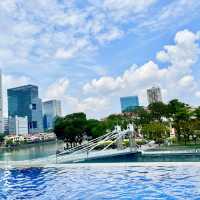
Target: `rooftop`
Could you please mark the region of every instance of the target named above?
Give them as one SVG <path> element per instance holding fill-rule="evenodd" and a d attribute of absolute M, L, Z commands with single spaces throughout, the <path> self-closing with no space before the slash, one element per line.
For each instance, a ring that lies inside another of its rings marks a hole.
<path fill-rule="evenodd" d="M 12 91 L 10 90 L 14 91 L 27 90 L 25 89 L 37 88 L 38 90 L 38 86 L 29 84 L 30 85 L 25 85 L 13 88 L 8 89 L 9 92 L 9 90 Z"/>

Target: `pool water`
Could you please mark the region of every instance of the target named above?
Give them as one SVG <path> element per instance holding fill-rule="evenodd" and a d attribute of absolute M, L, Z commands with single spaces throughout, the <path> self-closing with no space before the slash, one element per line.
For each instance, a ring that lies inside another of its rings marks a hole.
<path fill-rule="evenodd" d="M 151 200 L 164 199 L 173 200 L 177 199 L 178 200 L 196 200 L 200 199 L 200 164 L 189 164 L 185 165 L 177 164 L 169 164 L 167 165 L 162 163 L 157 165 L 153 164 L 144 165 L 144 164 L 134 166 L 126 164 L 120 165 L 116 164 L 110 165 L 102 165 L 98 164 L 86 165 L 69 165 L 55 166 L 44 168 L 9 169 L 0 169 L 0 199 L 15 200 L 19 199 L 20 200 L 26 199 L 33 200 L 80 200 L 108 200 L 113 199 L 120 200 L 120 199 L 127 200 L 129 199 L 140 200 L 146 199 Z"/>

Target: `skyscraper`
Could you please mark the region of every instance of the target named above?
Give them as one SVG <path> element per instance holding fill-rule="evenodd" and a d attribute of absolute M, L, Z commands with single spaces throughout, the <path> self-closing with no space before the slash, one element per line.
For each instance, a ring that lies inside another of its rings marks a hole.
<path fill-rule="evenodd" d="M 3 114 L 3 101 L 2 86 L 2 73 L 0 69 L 0 133 L 3 133 L 4 131 Z"/>
<path fill-rule="evenodd" d="M 61 101 L 57 100 L 52 100 L 44 102 L 43 103 L 43 110 L 44 120 L 43 118 L 44 122 L 44 129 L 49 130 L 49 129 L 53 129 L 54 125 L 55 118 L 59 116 L 61 116 Z"/>
<path fill-rule="evenodd" d="M 11 117 L 16 117 L 14 116 L 23 117 L 28 117 L 28 132 L 31 134 L 36 133 L 43 132 L 43 126 L 42 105 L 41 100 L 38 96 L 38 87 L 33 85 L 27 85 L 19 87 L 16 88 L 8 89 L 7 94 L 8 92 L 8 116 Z"/>
<path fill-rule="evenodd" d="M 6 134 L 6 136 L 9 132 L 9 123 L 8 125 L 9 121 L 7 117 L 5 117 L 3 118 L 4 130 L 4 134 Z"/>
<path fill-rule="evenodd" d="M 121 111 L 124 112 L 128 112 L 135 111 L 133 110 L 139 106 L 139 100 L 138 96 L 130 96 L 128 97 L 122 97 L 120 98 L 121 106 Z"/>
<path fill-rule="evenodd" d="M 147 90 L 147 92 L 148 102 L 149 104 L 158 102 L 162 102 L 162 98 L 161 89 L 158 87 L 153 87 Z"/>

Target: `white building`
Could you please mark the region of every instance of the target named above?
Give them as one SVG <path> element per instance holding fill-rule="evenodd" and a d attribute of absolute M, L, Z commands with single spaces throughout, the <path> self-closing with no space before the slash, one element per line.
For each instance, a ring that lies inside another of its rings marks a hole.
<path fill-rule="evenodd" d="M 43 102 L 43 108 L 44 124 L 44 129 L 48 130 L 53 129 L 54 125 L 55 118 L 61 116 L 62 112 L 61 114 L 61 101 L 57 100 L 48 100 L 50 101 Z"/>
<path fill-rule="evenodd" d="M 162 98 L 161 89 L 158 87 L 153 87 L 147 90 L 148 103 L 150 104 L 158 102 L 162 102 Z"/>
<path fill-rule="evenodd" d="M 4 132 L 3 117 L 3 101 L 2 86 L 2 73 L 0 69 L 0 133 L 3 133 Z"/>
<path fill-rule="evenodd" d="M 26 117 L 20 117 L 17 116 L 13 117 L 9 117 L 9 134 L 14 135 L 27 135 L 28 133 L 28 119 L 27 115 Z"/>

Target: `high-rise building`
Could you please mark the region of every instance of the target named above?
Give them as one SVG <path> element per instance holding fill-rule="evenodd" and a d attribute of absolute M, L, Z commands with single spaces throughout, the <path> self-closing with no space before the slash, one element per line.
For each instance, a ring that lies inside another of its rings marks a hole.
<path fill-rule="evenodd" d="M 0 133 L 3 133 L 4 131 L 3 116 L 3 101 L 2 86 L 2 74 L 0 70 Z"/>
<path fill-rule="evenodd" d="M 43 132 L 43 124 L 42 105 L 41 100 L 38 96 L 38 87 L 33 85 L 27 85 L 19 87 L 16 88 L 8 89 L 7 94 L 8 92 L 8 114 L 9 118 L 12 117 L 18 116 L 19 117 L 26 117 L 27 115 L 28 121 L 28 133 L 32 134 L 35 133 Z"/>
<path fill-rule="evenodd" d="M 3 120 L 4 127 L 4 131 L 3 131 L 5 135 L 6 133 L 6 136 L 9 132 L 9 121 L 7 117 L 4 117 Z"/>
<path fill-rule="evenodd" d="M 27 116 L 25 117 L 20 117 L 16 116 L 14 117 L 10 117 L 9 120 L 9 134 L 16 135 L 27 135 L 28 133 L 28 120 Z"/>
<path fill-rule="evenodd" d="M 162 98 L 161 89 L 158 87 L 153 87 L 147 90 L 148 103 L 150 104 L 158 102 L 162 102 Z"/>
<path fill-rule="evenodd" d="M 54 124 L 56 117 L 61 116 L 61 101 L 57 100 L 48 100 L 50 101 L 43 102 L 43 112 L 44 120 L 43 118 L 44 125 L 44 129 L 47 130 L 53 129 L 54 125 Z"/>
<path fill-rule="evenodd" d="M 126 97 L 122 97 L 120 98 L 121 106 L 121 111 L 124 112 L 130 112 L 135 110 L 135 108 L 139 107 L 139 100 L 138 96 L 130 96 Z"/>

